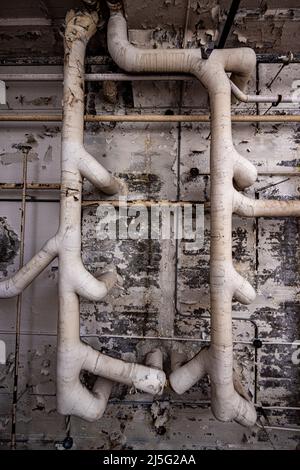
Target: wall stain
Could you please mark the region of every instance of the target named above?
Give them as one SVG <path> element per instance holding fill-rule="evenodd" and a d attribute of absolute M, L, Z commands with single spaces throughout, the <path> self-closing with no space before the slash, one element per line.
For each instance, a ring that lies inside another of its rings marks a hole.
<path fill-rule="evenodd" d="M 8 224 L 6 217 L 0 217 L 0 270 L 6 272 L 6 268 L 11 264 L 12 264 L 18 252 L 20 245 L 20 241 L 17 234 L 13 230 Z"/>

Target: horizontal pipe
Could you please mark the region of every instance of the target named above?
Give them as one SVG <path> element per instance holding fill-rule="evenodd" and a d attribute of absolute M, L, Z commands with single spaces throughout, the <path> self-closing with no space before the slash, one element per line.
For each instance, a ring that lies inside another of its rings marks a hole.
<path fill-rule="evenodd" d="M 235 190 L 234 193 L 234 205 L 233 210 L 235 214 L 246 217 L 300 217 L 300 201 L 295 199 L 296 200 L 268 200 L 252 199 L 245 196 L 241 193 Z"/>
<path fill-rule="evenodd" d="M 90 73 L 85 75 L 85 80 L 90 82 L 103 81 L 154 81 L 187 81 L 194 80 L 192 76 L 184 74 L 177 74 L 141 75 L 130 74 L 120 73 Z M 0 80 L 5 81 L 63 81 L 63 74 L 61 73 L 27 74 L 29 73 L 5 74 L 0 74 Z"/>
<path fill-rule="evenodd" d="M 258 408 L 260 408 L 266 410 L 289 410 L 300 411 L 300 406 L 272 406 L 274 405 L 266 406 L 262 406 L 259 404 L 254 405 Z"/>
<path fill-rule="evenodd" d="M 109 81 L 189 81 L 193 80 L 193 76 L 185 74 L 161 74 L 153 75 L 149 74 L 147 75 L 137 74 L 139 75 L 122 73 L 92 73 L 88 74 L 85 74 L 85 80 L 90 82 Z M 231 81 L 230 82 L 232 92 L 236 99 L 242 102 L 255 103 L 287 103 L 300 102 L 300 98 L 296 98 L 289 95 L 285 96 L 275 95 L 247 95 L 241 90 Z M 0 80 L 5 81 L 37 81 L 39 82 L 44 81 L 63 81 L 63 73 L 26 74 L 22 73 L 10 74 L 0 74 Z"/>
<path fill-rule="evenodd" d="M 186 74 L 160 74 L 154 75 L 148 74 L 144 75 L 140 74 L 112 73 L 91 73 L 89 74 L 85 74 L 85 80 L 90 82 L 109 81 L 190 81 L 194 79 L 193 76 Z M 277 95 L 247 95 L 241 90 L 231 81 L 230 82 L 232 92 L 236 99 L 242 102 L 255 103 L 287 103 L 300 102 L 300 98 L 296 98 L 289 95 L 285 96 Z M 28 74 L 20 73 L 12 74 L 0 74 L 0 80 L 5 81 L 47 81 L 63 81 L 63 73 Z"/>
<path fill-rule="evenodd" d="M 210 115 L 158 115 L 152 114 L 148 115 L 84 115 L 84 122 L 204 122 L 210 122 Z M 231 118 L 232 122 L 275 122 L 279 123 L 284 122 L 300 122 L 300 115 L 232 115 Z M 0 117 L 0 122 L 58 122 L 62 121 L 62 115 L 50 115 L 28 114 L 21 115 L 15 114 L 2 114 Z"/>
<path fill-rule="evenodd" d="M 206 344 L 210 343 L 210 336 L 206 339 L 187 337 L 177 337 L 173 336 L 167 337 L 162 336 L 132 335 L 124 335 L 102 334 L 98 335 L 92 334 L 86 334 L 81 336 L 81 338 L 94 338 L 98 340 L 110 338 L 121 339 L 153 341 L 165 341 L 194 342 Z M 296 340 L 292 342 L 280 341 L 270 341 L 264 340 L 262 343 L 262 348 L 266 346 L 295 346 Z M 253 341 L 248 340 L 233 340 L 233 343 L 236 344 L 253 345 Z M 13 333 L 7 330 L 0 329 L 0 334 L 11 335 L 15 333 Z M 35 334 L 30 331 L 22 331 L 22 336 L 31 336 Z M 41 333 L 39 330 L 38 334 L 41 336 L 56 336 L 56 334 L 46 333 Z M 233 320 L 250 321 L 247 319 L 241 318 L 233 316 L 232 318 Z M 210 318 L 208 317 L 202 317 L 205 318 Z"/>
<path fill-rule="evenodd" d="M 54 66 L 63 65 L 64 60 L 63 56 L 54 56 L 34 57 L 29 55 L 21 57 L 13 57 L 10 55 L 5 57 L 3 54 L 0 58 L 0 66 L 21 66 L 25 65 L 36 66 Z M 293 53 L 292 55 L 288 55 L 264 53 L 257 53 L 257 63 L 270 63 L 279 64 L 300 63 L 300 53 Z M 87 56 L 85 59 L 85 65 L 112 65 L 112 59 L 108 56 Z M 211 49 L 206 51 L 207 57 L 212 53 Z"/>
<path fill-rule="evenodd" d="M 291 427 L 279 426 L 275 426 L 263 425 L 263 426 L 258 423 L 255 424 L 261 429 L 266 430 L 264 429 L 280 431 L 296 432 L 300 432 L 300 427 Z"/>
<path fill-rule="evenodd" d="M 257 57 L 257 63 L 262 63 L 283 64 L 288 64 L 299 63 L 300 61 L 300 53 L 294 53 L 294 52 L 287 55 L 278 54 L 262 53 L 258 53 L 256 57 Z"/>
<path fill-rule="evenodd" d="M 26 185 L 26 189 L 31 190 L 59 190 L 61 186 L 59 183 L 27 183 Z M 21 183 L 0 183 L 0 189 L 4 190 L 8 190 L 23 189 L 23 184 Z"/>
<path fill-rule="evenodd" d="M 272 103 L 276 105 L 280 103 L 300 103 L 300 97 L 289 95 L 258 95 L 260 94 L 254 95 L 247 95 L 241 90 L 231 81 L 230 82 L 231 90 L 236 99 L 242 102 L 251 103 Z"/>
<path fill-rule="evenodd" d="M 90 334 L 88 335 L 82 335 L 82 338 L 94 338 L 99 340 L 102 338 L 113 338 L 147 340 L 172 341 L 193 342 L 210 343 L 210 335 L 207 339 L 187 337 L 174 336 L 166 337 L 162 336 L 134 335 L 126 335 L 108 334 L 104 334 L 96 335 Z M 297 340 L 292 341 L 294 342 L 280 341 L 269 341 L 264 339 L 262 342 L 262 348 L 266 346 L 294 346 Z M 253 341 L 249 340 L 233 340 L 233 344 L 246 344 L 254 346 Z M 245 321 L 249 321 L 248 319 L 240 318 L 233 315 L 231 320 Z M 205 316 L 202 318 L 209 318 L 209 316 Z"/>
<path fill-rule="evenodd" d="M 115 207 L 130 206 L 137 206 L 141 205 L 146 207 L 159 206 L 170 206 L 168 205 L 177 206 L 183 206 L 187 204 L 199 204 L 204 205 L 205 208 L 209 208 L 209 203 L 205 202 L 193 201 L 181 201 L 161 200 L 157 200 L 153 201 L 149 200 L 133 200 L 124 202 L 117 200 L 82 200 L 82 206 L 103 205 L 111 204 Z"/>
<path fill-rule="evenodd" d="M 2 56 L 0 58 L 0 66 L 55 66 L 64 66 L 64 56 L 51 56 L 33 57 L 29 55 L 24 57 L 13 57 L 10 55 L 6 57 Z M 113 60 L 108 56 L 91 56 L 85 58 L 85 65 L 111 65 Z"/>
<path fill-rule="evenodd" d="M 254 200 L 248 199 L 258 205 L 258 206 L 253 213 L 240 212 L 237 208 L 236 213 L 243 216 L 268 217 L 299 217 L 299 201 L 269 200 Z M 115 207 L 120 207 L 125 206 L 130 207 L 145 206 L 143 207 L 166 206 L 177 206 L 182 207 L 188 204 L 200 204 L 204 206 L 205 211 L 210 211 L 210 202 L 197 201 L 184 200 L 186 201 L 158 200 L 129 200 L 125 202 L 119 200 L 105 199 L 103 200 L 83 200 L 80 204 L 84 207 L 88 207 L 98 205 L 111 205 Z M 27 184 L 26 189 L 30 190 L 60 190 L 60 184 L 45 184 L 33 183 L 31 184 Z M 18 183 L 0 183 L 0 190 L 23 190 L 22 184 Z M 54 199 L 49 202 L 56 202 Z M 37 199 L 37 202 L 44 202 Z M 14 201 L 18 201 L 18 199 L 13 199 Z M 0 198 L 0 202 L 4 200 Z"/>

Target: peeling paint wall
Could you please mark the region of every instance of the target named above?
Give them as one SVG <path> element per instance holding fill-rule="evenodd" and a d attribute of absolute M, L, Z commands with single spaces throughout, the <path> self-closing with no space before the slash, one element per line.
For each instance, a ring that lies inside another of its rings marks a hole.
<path fill-rule="evenodd" d="M 209 340 L 209 213 L 205 213 L 205 244 L 194 254 L 172 241 L 124 240 L 99 241 L 96 236 L 97 205 L 86 205 L 82 213 L 82 252 L 84 263 L 93 274 L 114 262 L 123 280 L 102 302 L 81 301 L 81 333 L 85 341 L 113 356 L 142 361 L 151 347 L 163 347 L 166 372 L 170 370 L 169 352 L 173 349 L 193 355 Z M 236 368 L 244 386 L 259 406 L 262 426 L 299 426 L 299 366 L 291 361 L 298 348 L 291 343 L 299 339 L 299 221 L 295 219 L 247 219 L 233 217 L 233 255 L 237 269 L 254 285 L 259 295 L 251 306 L 233 305 L 233 322 Z M 250 431 L 234 423 L 218 423 L 209 410 L 209 383 L 206 378 L 181 397 L 168 390 L 158 400 L 116 384 L 105 416 L 97 423 L 88 423 L 76 418 L 71 418 L 71 433 L 76 449 L 150 449 L 208 449 L 213 448 L 240 449 L 295 449 L 299 444 L 300 433 L 256 428 Z M 160 200 L 205 202 L 209 200 L 209 125 L 197 123 L 98 123 L 90 123 L 86 125 L 85 146 L 105 167 L 127 182 L 130 200 Z M 17 415 L 17 448 L 58 448 L 66 434 L 65 419 L 56 412 L 55 400 L 57 297 L 58 266 L 56 259 L 24 293 L 22 302 L 21 347 Z M 248 192 L 250 196 L 262 198 L 299 198 L 299 124 L 237 124 L 233 125 L 234 141 L 237 149 L 258 167 L 258 181 Z M 175 82 L 141 82 L 117 84 L 112 103 L 103 84 L 88 84 L 86 106 L 90 113 L 179 113 L 208 113 L 207 94 L 195 80 L 181 85 Z M 54 124 L 0 123 L 0 182 L 22 182 L 23 149 L 28 150 L 28 182 L 59 183 L 60 157 L 60 126 Z M 167 33 L 155 28 L 161 19 L 147 16 L 148 3 L 126 2 L 132 41 L 140 45 L 179 46 L 183 36 L 180 29 L 186 1 L 164 2 L 163 14 L 172 9 L 178 13 L 169 26 L 176 24 L 177 29 Z M 29 191 L 27 207 L 25 239 L 25 262 L 29 259 L 56 230 L 58 223 L 59 191 Z M 6 365 L 0 365 L 0 448 L 9 447 L 12 394 L 16 299 L 0 300 L 1 339 L 5 341 L 8 353 Z M 2 190 L 0 196 L 0 277 L 10 276 L 18 269 L 20 240 L 20 191 Z M 61 100 L 61 85 L 57 83 L 11 83 L 7 90 L 9 111 L 16 112 L 59 113 Z M 250 86 L 252 92 L 291 93 L 292 81 L 300 78 L 300 64 L 287 65 L 268 89 L 268 85 L 281 65 L 260 64 Z M 190 18 L 198 21 L 197 45 L 203 42 L 202 32 L 217 29 L 229 2 L 191 2 Z M 248 114 L 265 113 L 299 113 L 295 104 L 281 104 L 267 112 L 268 105 L 242 104 L 233 108 L 233 112 Z M 241 12 L 236 24 L 235 45 L 245 42 L 258 46 L 240 26 Z M 84 201 L 105 198 L 88 183 L 84 184 Z M 18 66 L 0 70 L 6 72 L 37 71 Z M 38 72 L 60 72 L 60 67 L 39 67 Z M 199 9 L 206 5 L 203 23 L 199 22 Z M 177 341 L 159 340 L 158 336 L 177 337 Z M 256 349 L 252 344 L 256 336 L 263 344 Z M 268 4 L 270 9 L 280 8 L 274 0 Z M 248 2 L 248 8 L 255 8 L 257 2 Z M 142 340 L 144 335 L 155 339 Z"/>

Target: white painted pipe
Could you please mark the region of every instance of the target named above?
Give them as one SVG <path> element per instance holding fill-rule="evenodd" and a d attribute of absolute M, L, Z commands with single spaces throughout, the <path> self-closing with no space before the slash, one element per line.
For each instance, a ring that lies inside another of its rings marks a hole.
<path fill-rule="evenodd" d="M 153 367 L 157 369 L 163 370 L 163 354 L 160 348 L 155 348 L 148 352 L 148 353 L 146 356 L 145 364 L 148 366 Z"/>
<path fill-rule="evenodd" d="M 165 74 L 157 75 L 137 75 L 111 72 L 113 73 L 93 73 L 85 74 L 85 81 L 95 82 L 106 81 L 175 81 L 189 81 L 194 78 L 189 75 L 180 74 L 176 75 Z M 292 95 L 248 95 L 241 91 L 235 84 L 231 82 L 231 89 L 233 94 L 236 99 L 242 102 L 257 103 L 276 103 L 274 104 L 285 103 L 300 102 L 300 98 Z M 0 82 L 14 81 L 55 81 L 59 82 L 63 80 L 63 74 L 59 73 L 32 74 L 26 73 L 18 73 L 14 74 L 8 73 L 0 73 Z"/>
<path fill-rule="evenodd" d="M 10 298 L 19 295 L 57 256 L 58 252 L 58 238 L 56 235 L 48 241 L 41 250 L 25 265 L 14 275 L 11 278 L 0 281 L 0 298 Z"/>
<path fill-rule="evenodd" d="M 175 349 L 174 348 L 171 352 L 170 357 L 171 367 L 171 371 L 174 371 L 180 367 L 185 363 L 187 359 L 186 355 L 182 352 Z"/>
<path fill-rule="evenodd" d="M 209 348 L 204 348 L 190 361 L 182 366 L 175 366 L 169 378 L 172 388 L 178 393 L 183 393 L 207 373 L 211 381 L 211 400 L 213 413 L 221 421 L 235 420 L 243 425 L 252 426 L 256 421 L 256 412 L 252 403 L 241 393 L 233 374 L 232 303 L 233 296 L 241 303 L 248 304 L 254 300 L 256 294 L 251 285 L 235 270 L 232 260 L 232 214 L 234 210 L 241 215 L 258 215 L 299 214 L 299 202 L 253 201 L 240 195 L 233 187 L 233 179 L 241 189 L 251 186 L 256 180 L 257 172 L 254 166 L 234 149 L 231 131 L 231 85 L 226 73 L 231 73 L 231 81 L 239 89 L 244 89 L 256 64 L 256 54 L 249 48 L 218 50 L 213 51 L 208 60 L 202 60 L 200 51 L 193 49 L 155 49 L 147 50 L 134 47 L 128 42 L 126 21 L 121 12 L 112 9 L 108 26 L 108 49 L 114 61 L 127 72 L 177 72 L 190 73 L 197 77 L 208 90 L 211 108 L 211 225 L 210 290 L 211 328 L 211 343 Z"/>
<path fill-rule="evenodd" d="M 107 404 L 113 381 L 124 383 L 146 392 L 154 394 L 161 393 L 165 383 L 165 373 L 155 368 L 111 358 L 95 350 L 80 340 L 80 323 L 79 296 L 95 301 L 103 299 L 118 279 L 115 271 L 106 272 L 98 280 L 86 270 L 81 260 L 81 211 L 82 177 L 85 177 L 100 189 L 108 194 L 115 194 L 120 188 L 121 183 L 107 172 L 83 147 L 84 85 L 84 61 L 86 45 L 91 36 L 95 33 L 98 19 L 97 13 L 77 13 L 70 11 L 66 17 L 64 82 L 61 175 L 61 196 L 59 229 L 55 237 L 48 241 L 39 253 L 11 278 L 0 282 L 0 297 L 11 297 L 19 294 L 55 257 L 59 255 L 59 312 L 57 358 L 57 408 L 60 413 L 76 415 L 90 421 L 95 420 L 102 416 Z M 91 392 L 81 382 L 79 376 L 82 369 L 99 376 Z"/>
<path fill-rule="evenodd" d="M 251 199 L 245 196 L 239 192 L 235 190 L 233 194 L 234 194 L 233 203 L 233 209 L 236 214 L 247 217 L 300 217 L 300 200 L 269 200 Z"/>
<path fill-rule="evenodd" d="M 272 103 L 276 105 L 280 103 L 300 103 L 300 98 L 296 96 L 290 95 L 263 95 L 259 94 L 255 95 L 248 95 L 238 88 L 235 84 L 231 82 L 231 89 L 232 93 L 236 99 L 242 102 L 255 103 Z"/>

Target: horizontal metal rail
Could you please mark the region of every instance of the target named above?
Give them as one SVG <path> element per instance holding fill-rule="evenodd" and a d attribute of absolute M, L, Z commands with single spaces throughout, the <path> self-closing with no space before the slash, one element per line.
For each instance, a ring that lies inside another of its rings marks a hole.
<path fill-rule="evenodd" d="M 89 73 L 85 75 L 85 81 L 93 82 L 106 81 L 190 81 L 194 79 L 193 75 L 183 74 L 137 74 L 115 73 Z M 275 103 L 273 104 L 300 102 L 300 98 L 290 95 L 286 96 L 278 95 L 247 95 L 237 87 L 234 83 L 230 81 L 232 92 L 237 99 L 242 102 L 257 103 Z M 0 81 L 29 81 L 48 82 L 50 81 L 63 82 L 63 73 L 36 73 L 32 74 L 28 73 L 0 73 Z"/>
<path fill-rule="evenodd" d="M 107 81 L 171 81 L 186 81 L 193 80 L 193 76 L 185 74 L 162 74 L 142 75 L 119 73 L 89 73 L 85 75 L 85 80 L 90 82 Z M 59 81 L 57 82 L 63 81 L 63 73 L 36 73 L 32 74 L 26 73 L 0 73 L 0 80 L 5 81 Z"/>
<path fill-rule="evenodd" d="M 210 115 L 160 115 L 154 114 L 136 115 L 90 115 L 88 114 L 84 116 L 85 122 L 203 122 L 201 123 L 210 122 Z M 47 114 L 43 115 L 37 114 L 0 114 L 0 122 L 62 122 L 62 115 Z M 231 115 L 232 122 L 283 122 L 300 122 L 300 115 Z"/>

